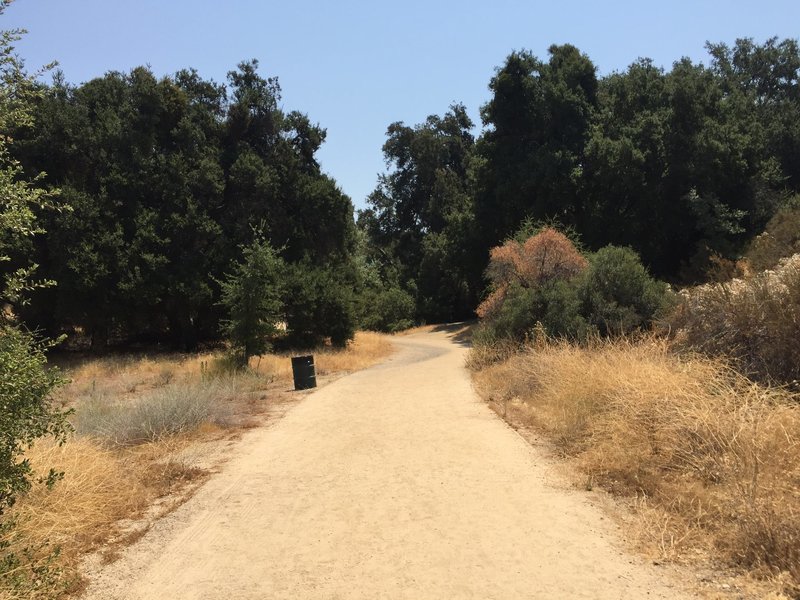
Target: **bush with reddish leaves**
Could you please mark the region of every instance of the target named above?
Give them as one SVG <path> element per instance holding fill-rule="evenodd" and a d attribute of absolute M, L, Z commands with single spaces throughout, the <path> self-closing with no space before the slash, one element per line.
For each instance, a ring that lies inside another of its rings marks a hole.
<path fill-rule="evenodd" d="M 550 227 L 546 227 L 523 243 L 513 240 L 506 241 L 503 245 L 493 248 L 490 253 L 490 261 L 485 274 L 491 283 L 492 291 L 476 310 L 480 318 L 492 318 L 502 307 L 512 284 L 517 284 L 523 288 L 532 289 L 539 288 L 555 280 L 572 278 L 586 268 L 588 262 L 564 234 Z"/>
<path fill-rule="evenodd" d="M 591 334 L 610 335 L 624 334 L 649 327 L 655 316 L 666 303 L 667 287 L 651 278 L 636 253 L 629 249 L 609 246 L 585 257 L 565 234 L 546 226 L 524 241 L 510 240 L 492 250 L 486 276 L 490 282 L 490 292 L 476 311 L 482 322 L 474 341 L 479 345 L 494 344 L 501 340 L 524 341 L 537 324 L 547 335 L 582 340 Z"/>

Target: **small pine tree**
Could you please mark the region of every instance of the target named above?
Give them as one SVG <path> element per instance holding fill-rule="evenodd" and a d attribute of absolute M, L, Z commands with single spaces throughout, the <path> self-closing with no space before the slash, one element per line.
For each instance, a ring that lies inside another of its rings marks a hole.
<path fill-rule="evenodd" d="M 224 281 L 220 281 L 221 291 L 221 305 L 227 309 L 229 318 L 222 321 L 222 332 L 230 341 L 233 348 L 234 359 L 238 368 L 246 367 L 251 356 L 263 354 L 269 347 L 269 336 L 277 333 L 277 324 L 283 318 L 282 287 L 282 275 L 285 265 L 275 250 L 262 235 L 257 234 L 253 242 L 242 249 L 243 257 L 241 261 L 233 263 L 230 271 Z"/>

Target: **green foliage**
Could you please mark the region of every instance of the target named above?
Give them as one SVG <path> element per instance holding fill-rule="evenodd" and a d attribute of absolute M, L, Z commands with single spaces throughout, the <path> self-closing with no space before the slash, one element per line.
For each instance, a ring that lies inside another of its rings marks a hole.
<path fill-rule="evenodd" d="M 589 58 L 572 45 L 550 46 L 548 62 L 543 62 L 528 52 L 512 52 L 490 81 L 491 99 L 480 111 L 486 131 L 478 145 L 483 162 L 478 177 L 478 187 L 475 198 L 477 218 L 481 225 L 483 246 L 488 249 L 509 236 L 527 216 L 536 219 L 556 218 L 563 224 L 576 224 L 582 217 L 581 187 L 586 141 L 598 108 L 598 83 L 595 67 Z"/>
<path fill-rule="evenodd" d="M 357 241 L 354 259 L 354 266 L 358 281 L 355 305 L 358 327 L 367 330 L 393 332 L 408 328 L 414 324 L 415 310 L 415 298 L 399 284 L 398 269 L 394 264 L 381 260 L 381 254 L 370 242 L 367 231 L 360 227 L 357 231 Z"/>
<path fill-rule="evenodd" d="M 24 305 L 23 292 L 39 285 L 30 281 L 29 276 L 37 266 L 25 263 L 25 256 L 16 255 L 21 243 L 42 231 L 36 219 L 35 209 L 46 204 L 46 195 L 25 179 L 21 164 L 11 157 L 8 150 L 8 132 L 12 125 L 31 126 L 31 104 L 37 96 L 32 78 L 23 72 L 21 63 L 13 52 L 13 42 L 19 39 L 20 31 L 0 32 L 0 262 L 13 264 L 5 273 L 5 284 L 0 290 L 0 303 L 4 305 L 0 314 L 0 514 L 31 486 L 31 467 L 22 455 L 39 437 L 52 436 L 63 442 L 68 430 L 66 415 L 51 404 L 50 394 L 62 381 L 56 372 L 47 368 L 45 351 L 50 345 L 36 338 L 16 323 L 12 309 Z M 58 477 L 52 472 L 42 480 L 50 486 Z M 8 4 L 2 2 L 0 15 Z"/>
<path fill-rule="evenodd" d="M 410 328 L 414 325 L 415 304 L 412 296 L 401 288 L 395 286 L 382 289 L 369 289 L 362 292 L 358 299 L 359 326 L 363 329 L 391 333 Z"/>
<path fill-rule="evenodd" d="M 643 266 L 637 254 L 629 248 L 606 246 L 590 256 L 588 269 L 584 272 L 577 283 L 577 295 L 581 303 L 581 311 L 588 325 L 596 329 L 603 335 L 625 334 L 648 326 L 664 308 L 667 301 L 667 286 L 662 282 L 654 280 Z"/>
<path fill-rule="evenodd" d="M 642 58 L 624 71 L 594 81 L 590 60 L 569 46 L 553 47 L 547 64 L 527 53 L 512 53 L 490 83 L 494 94 L 481 113 L 488 132 L 477 143 L 482 160 L 476 193 L 476 215 L 486 234 L 485 249 L 506 238 L 525 217 L 554 218 L 576 229 L 591 249 L 610 244 L 633 247 L 656 273 L 673 276 L 700 252 L 734 258 L 748 238 L 760 231 L 774 211 L 785 186 L 798 190 L 797 167 L 800 63 L 797 42 L 769 40 L 764 45 L 738 39 L 735 48 L 709 45 L 712 61 L 710 69 L 682 59 L 668 73 Z"/>
<path fill-rule="evenodd" d="M 546 61 L 526 51 L 512 52 L 490 80 L 491 99 L 480 109 L 485 131 L 473 142 L 465 110 L 457 104 L 446 114 L 411 128 L 397 122 L 388 128 L 384 154 L 389 168 L 368 200 L 370 206 L 358 219 L 387 265 L 397 266 L 400 286 L 415 298 L 417 319 L 446 320 L 467 315 L 476 302 L 489 251 L 527 223 L 524 239 L 531 237 L 540 223 L 557 222 L 580 237 L 591 251 L 611 245 L 633 248 L 650 271 L 665 278 L 692 280 L 705 275 L 712 259 L 736 260 L 747 243 L 775 213 L 786 193 L 800 191 L 800 48 L 796 41 L 771 39 L 760 45 L 742 38 L 732 47 L 709 44 L 710 67 L 680 59 L 667 72 L 648 59 L 636 60 L 627 70 L 599 78 L 591 59 L 570 44 L 550 46 Z"/>
<path fill-rule="evenodd" d="M 565 236 L 550 228 L 545 228 L 523 242 L 511 240 L 492 250 L 487 276 L 492 282 L 491 292 L 477 311 L 482 317 L 481 332 L 476 339 L 477 344 L 507 339 L 523 342 L 537 326 L 545 335 L 583 340 L 592 332 L 605 336 L 625 334 L 648 327 L 665 308 L 668 301 L 667 286 L 651 278 L 636 253 L 627 248 L 608 246 L 590 255 L 587 263 Z"/>
<path fill-rule="evenodd" d="M 537 325 L 541 326 L 544 332 L 552 336 L 561 336 L 577 339 L 584 338 L 589 331 L 574 281 L 556 280 L 535 288 L 526 288 L 518 284 L 512 284 L 500 309 L 493 317 L 482 320 L 483 336 L 495 339 L 509 339 L 521 342 L 530 336 Z"/>
<path fill-rule="evenodd" d="M 312 266 L 307 263 L 292 265 L 287 281 L 284 298 L 289 339 L 291 345 L 302 348 L 311 348 L 318 345 L 328 338 L 335 347 L 343 347 L 354 337 L 356 324 L 356 309 L 353 288 L 352 274 L 343 270 L 336 271 Z"/>
<path fill-rule="evenodd" d="M 552 227 L 536 227 L 529 221 L 524 223 L 520 231 L 515 237 L 492 249 L 486 275 L 491 282 L 489 293 L 477 311 L 482 318 L 483 338 L 524 340 L 537 324 L 548 334 L 578 337 L 586 330 L 575 283 L 587 267 L 587 262 L 567 236 Z M 524 237 L 531 231 L 530 237 Z"/>
<path fill-rule="evenodd" d="M 424 123 L 411 127 L 399 122 L 389 126 L 383 152 L 390 171 L 380 176 L 378 185 L 367 200 L 370 208 L 359 213 L 359 224 L 366 233 L 376 253 L 376 260 L 386 269 L 396 272 L 398 285 L 415 300 L 416 318 L 429 322 L 469 317 L 476 301 L 483 258 L 474 243 L 475 225 L 471 187 L 474 153 L 473 125 L 463 105 L 454 104 L 444 116 L 429 116 Z"/>
<path fill-rule="evenodd" d="M 0 403 L 2 407 L 2 417 L 0 421 L 0 515 L 4 508 L 13 504 L 17 495 L 28 490 L 31 485 L 31 468 L 27 460 L 21 456 L 39 437 L 52 436 L 63 443 L 69 430 L 65 413 L 57 410 L 50 402 L 50 393 L 63 382 L 56 371 L 47 368 L 45 353 L 47 345 L 17 327 L 3 325 L 0 329 Z M 56 481 L 56 474 L 52 472 L 43 479 L 49 486 Z"/>
<path fill-rule="evenodd" d="M 230 340 L 238 365 L 243 368 L 247 365 L 250 357 L 265 353 L 269 346 L 268 337 L 277 333 L 277 325 L 283 316 L 282 283 L 285 265 L 266 239 L 257 234 L 255 240 L 242 250 L 242 260 L 234 263 L 225 279 L 219 282 L 221 289 L 221 303 L 227 311 L 228 318 L 222 321 L 222 332 Z"/>
<path fill-rule="evenodd" d="M 218 286 L 214 285 L 240 255 L 240 248 L 254 242 L 252 225 L 266 222 L 265 237 L 289 263 L 308 261 L 336 267 L 349 262 L 354 242 L 353 204 L 320 169 L 315 154 L 324 140 L 326 131 L 299 112 L 284 113 L 280 106 L 280 88 L 277 79 L 260 76 L 257 61 L 248 61 L 229 73 L 227 86 L 203 79 L 191 69 L 160 79 L 143 66 L 126 73 L 111 72 L 78 86 L 69 85 L 59 73 L 50 86 L 40 87 L 43 96 L 37 104 L 35 126 L 18 131 L 13 151 L 29 173 L 48 172 L 38 180 L 38 186 L 59 186 L 75 210 L 71 213 L 41 215 L 46 235 L 28 249 L 45 276 L 59 281 L 59 287 L 37 295 L 22 315 L 30 325 L 52 333 L 84 331 L 98 351 L 108 343 L 131 341 L 166 342 L 178 348 L 194 349 L 201 340 L 217 338 L 222 316 Z"/>

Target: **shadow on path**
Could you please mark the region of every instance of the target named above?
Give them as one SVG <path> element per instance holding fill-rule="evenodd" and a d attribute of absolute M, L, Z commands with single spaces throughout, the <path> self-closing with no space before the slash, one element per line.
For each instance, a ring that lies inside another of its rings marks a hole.
<path fill-rule="evenodd" d="M 436 325 L 431 332 L 446 333 L 451 340 L 456 344 L 463 347 L 468 348 L 472 348 L 472 339 L 473 331 L 478 322 L 474 320 L 461 322 Z"/>

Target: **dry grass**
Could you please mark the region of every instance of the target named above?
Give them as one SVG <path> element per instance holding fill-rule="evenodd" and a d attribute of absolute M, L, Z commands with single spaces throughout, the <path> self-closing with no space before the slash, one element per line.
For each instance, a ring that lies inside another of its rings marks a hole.
<path fill-rule="evenodd" d="M 203 377 L 219 375 L 226 371 L 225 358 L 222 352 L 187 355 L 183 354 L 129 355 L 113 356 L 84 360 L 78 364 L 64 364 L 64 371 L 72 382 L 62 390 L 61 397 L 67 401 L 91 395 L 102 395 L 123 398 L 162 387 L 172 382 L 195 381 Z M 353 341 L 344 349 L 338 349 L 328 346 L 310 351 L 314 354 L 317 373 L 321 375 L 356 371 L 377 363 L 392 352 L 390 337 L 379 333 L 371 332 L 357 332 Z M 294 354 L 285 352 L 267 354 L 250 360 L 251 369 L 268 380 L 292 380 L 290 357 Z"/>
<path fill-rule="evenodd" d="M 353 341 L 344 349 L 339 349 L 328 346 L 310 351 L 314 356 L 316 373 L 321 376 L 348 373 L 363 369 L 379 362 L 392 352 L 392 345 L 389 336 L 373 332 L 357 332 Z M 294 353 L 283 353 L 279 354 L 269 354 L 259 357 L 253 357 L 250 362 L 251 369 L 263 375 L 273 377 L 278 380 L 287 381 L 292 380 L 292 374 L 290 358 Z"/>
<path fill-rule="evenodd" d="M 642 545 L 666 558 L 688 557 L 703 552 L 756 575 L 782 581 L 788 593 L 800 594 L 800 398 L 783 390 L 762 386 L 742 377 L 721 362 L 696 356 L 680 357 L 672 353 L 666 342 L 652 338 L 638 341 L 597 341 L 582 347 L 560 342 L 540 343 L 537 348 L 475 371 L 476 386 L 508 420 L 531 426 L 545 433 L 561 453 L 573 460 L 587 486 L 599 485 L 618 495 L 633 499 L 636 509 L 634 533 Z"/>
<path fill-rule="evenodd" d="M 79 560 L 83 553 L 96 549 L 120 532 L 118 525 L 121 520 L 138 516 L 157 498 L 202 475 L 201 471 L 169 458 L 182 443 L 175 441 L 148 445 L 133 452 L 122 452 L 105 449 L 90 438 L 74 438 L 62 447 L 43 440 L 26 454 L 36 472 L 45 472 L 51 468 L 64 473 L 63 479 L 49 490 L 44 485 L 36 485 L 8 514 L 19 523 L 6 539 L 11 543 L 7 551 L 23 555 L 26 548 L 33 548 L 33 553 L 21 568 L 28 570 L 32 564 L 42 563 L 55 548 L 60 549 L 55 564 L 58 571 L 50 585 L 13 594 L 8 590 L 0 591 L 0 597 L 50 598 L 80 587 Z"/>
<path fill-rule="evenodd" d="M 79 404 L 75 420 L 78 435 L 92 437 L 107 446 L 126 446 L 158 441 L 180 434 L 193 431 L 204 423 L 224 424 L 231 422 L 231 401 L 241 394 L 241 377 L 232 376 L 190 383 L 172 383 L 158 389 L 149 391 L 134 400 L 118 403 L 111 398 L 94 396 Z"/>
<path fill-rule="evenodd" d="M 0 589 L 0 598 L 52 598 L 79 585 L 78 562 L 82 553 L 106 546 L 111 538 L 120 538 L 120 522 L 140 515 L 153 501 L 204 475 L 202 470 L 185 463 L 181 457 L 191 454 L 192 445 L 216 438 L 226 429 L 252 426 L 254 417 L 267 409 L 275 386 L 270 384 L 292 380 L 290 354 L 273 354 L 253 358 L 249 372 L 227 373 L 223 353 L 192 355 L 117 356 L 91 359 L 62 366 L 71 383 L 60 390 L 56 400 L 75 409 L 77 435 L 61 448 L 41 441 L 27 455 L 37 473 L 47 473 L 51 467 L 66 474 L 50 491 L 37 484 L 30 493 L 20 498 L 12 513 L 19 523 L 6 540 L 11 544 L 7 551 L 24 558 L 21 571 L 41 564 L 55 547 L 61 548 L 55 562 L 57 580 L 39 588 L 28 586 L 25 590 Z M 314 351 L 317 373 L 322 376 L 354 371 L 375 364 L 393 351 L 389 336 L 360 332 L 346 349 L 321 348 Z M 25 547 L 34 549 L 30 556 L 23 557 Z"/>
<path fill-rule="evenodd" d="M 800 390 L 800 254 L 784 260 L 774 271 L 765 271 L 745 278 L 700 286 L 681 292 L 682 302 L 668 322 L 677 342 L 710 354 L 727 356 L 735 361 L 737 368 L 747 375 L 765 382 L 789 384 Z"/>

